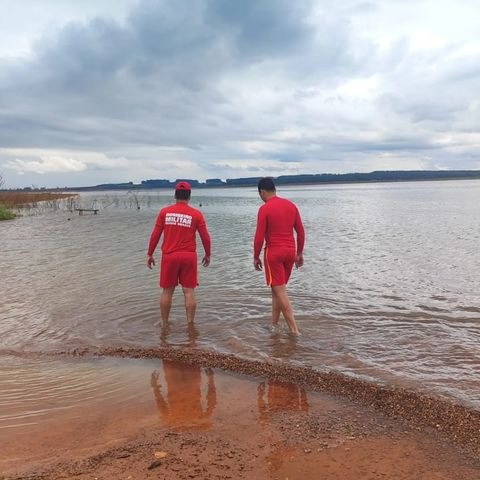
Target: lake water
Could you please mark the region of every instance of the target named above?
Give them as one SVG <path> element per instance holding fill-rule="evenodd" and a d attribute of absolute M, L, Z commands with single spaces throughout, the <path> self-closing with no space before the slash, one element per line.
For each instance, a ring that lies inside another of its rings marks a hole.
<path fill-rule="evenodd" d="M 79 215 L 63 209 L 32 211 L 14 221 L 0 223 L 0 359 L 3 378 L 13 378 L 21 362 L 11 360 L 10 352 L 52 351 L 84 346 L 120 346 L 150 347 L 164 344 L 212 349 L 254 359 L 275 358 L 324 370 L 333 370 L 391 385 L 400 385 L 452 399 L 480 409 L 480 181 L 452 181 L 288 187 L 279 188 L 278 194 L 294 201 L 301 211 L 306 231 L 305 266 L 293 272 L 288 288 L 302 335 L 295 340 L 286 331 L 270 332 L 270 297 L 261 272 L 254 271 L 252 263 L 252 242 L 257 210 L 261 203 L 254 188 L 194 190 L 191 204 L 203 212 L 213 241 L 212 266 L 200 269 L 200 285 L 197 291 L 198 306 L 195 329 L 186 330 L 181 292 L 176 292 L 169 330 L 160 328 L 158 270 L 150 271 L 145 266 L 146 245 L 158 210 L 172 201 L 171 191 L 125 192 L 92 192 L 80 195 L 79 204 L 100 209 L 99 215 Z M 41 396 L 41 380 L 35 386 Z"/>

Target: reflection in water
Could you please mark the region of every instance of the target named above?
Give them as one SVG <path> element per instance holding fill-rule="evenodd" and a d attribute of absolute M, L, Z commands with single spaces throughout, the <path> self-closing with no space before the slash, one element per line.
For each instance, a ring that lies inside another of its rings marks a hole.
<path fill-rule="evenodd" d="M 202 407 L 202 368 L 196 365 L 190 365 L 174 361 L 162 360 L 166 387 L 166 392 L 162 392 L 159 372 L 155 371 L 151 374 L 151 383 L 156 403 L 162 420 L 166 425 L 198 429 L 208 429 L 211 425 L 211 416 L 216 404 L 216 390 L 214 380 L 214 372 L 210 369 L 204 369 L 207 377 L 206 408 Z"/>
<path fill-rule="evenodd" d="M 268 421 L 271 415 L 277 412 L 288 411 L 308 411 L 309 407 L 307 396 L 305 389 L 298 385 L 290 383 L 276 381 L 268 379 L 257 386 L 257 403 L 259 414 L 260 422 L 264 423 Z"/>

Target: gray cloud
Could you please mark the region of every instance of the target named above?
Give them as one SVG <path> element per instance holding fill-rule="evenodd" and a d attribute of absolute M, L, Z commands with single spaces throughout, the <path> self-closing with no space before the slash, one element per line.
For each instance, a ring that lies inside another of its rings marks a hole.
<path fill-rule="evenodd" d="M 273 2 L 242 2 L 239 33 L 235 33 L 231 23 L 235 21 L 224 2 L 196 2 L 197 9 L 192 9 L 192 2 L 178 2 L 144 2 L 132 12 L 126 25 L 120 26 L 112 21 L 97 19 L 85 24 L 69 24 L 54 38 L 45 39 L 38 44 L 34 59 L 14 69 L 2 89 L 13 114 L 15 135 L 5 129 L 0 136 L 1 145 L 24 146 L 31 141 L 30 130 L 35 122 L 41 146 L 56 140 L 52 136 L 65 137 L 65 145 L 78 145 L 76 138 L 84 134 L 86 148 L 90 145 L 92 136 L 100 147 L 118 142 L 120 138 L 132 142 L 166 145 L 180 144 L 190 146 L 209 139 L 209 131 L 220 123 L 229 123 L 228 98 L 214 83 L 221 80 L 222 71 L 235 71 L 238 67 L 252 68 L 251 57 L 260 61 L 269 53 L 289 43 L 292 52 L 296 42 L 305 42 L 308 35 L 288 14 L 287 1 L 282 9 L 272 8 Z M 269 33 L 268 19 L 275 33 L 257 34 L 257 24 L 251 25 L 250 18 L 265 24 L 262 28 Z M 218 106 L 220 117 L 216 120 L 208 118 Z M 139 130 L 130 128 L 136 122 L 146 124 Z M 110 124 L 106 131 L 101 127 L 106 122 Z M 184 127 L 188 122 L 188 136 Z"/>

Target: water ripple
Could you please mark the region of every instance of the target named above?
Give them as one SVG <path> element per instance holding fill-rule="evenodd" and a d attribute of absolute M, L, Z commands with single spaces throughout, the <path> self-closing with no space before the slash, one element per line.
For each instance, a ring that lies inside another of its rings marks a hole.
<path fill-rule="evenodd" d="M 259 201 L 255 189 L 201 191 L 192 204 L 201 204 L 213 241 L 212 265 L 207 269 L 200 268 L 196 333 L 187 331 L 181 291 L 175 295 L 169 331 L 163 331 L 159 323 L 158 270 L 150 271 L 144 265 L 147 240 L 157 211 L 171 200 L 167 192 L 147 192 L 141 196 L 141 210 L 133 209 L 132 196 L 123 192 L 85 194 L 79 199 L 86 205 L 94 201 L 102 207 L 99 216 L 77 216 L 62 210 L 0 223 L 2 250 L 0 269 L 2 276 L 0 315 L 0 349 L 51 350 L 89 345 L 119 345 L 154 346 L 161 343 L 183 346 L 196 346 L 261 359 L 273 358 L 310 365 L 316 368 L 330 368 L 374 379 L 427 389 L 480 405 L 480 360 L 478 350 L 480 339 L 480 258 L 477 247 L 480 234 L 480 192 L 477 181 L 296 188 L 289 189 L 288 194 L 300 207 L 307 233 L 304 268 L 294 272 L 288 288 L 302 334 L 294 344 L 282 329 L 276 338 L 270 331 L 270 299 L 262 274 L 252 269 L 252 238 Z M 2 373 L 7 376 L 9 365 L 2 365 Z M 81 389 L 70 392 L 81 399 Z"/>

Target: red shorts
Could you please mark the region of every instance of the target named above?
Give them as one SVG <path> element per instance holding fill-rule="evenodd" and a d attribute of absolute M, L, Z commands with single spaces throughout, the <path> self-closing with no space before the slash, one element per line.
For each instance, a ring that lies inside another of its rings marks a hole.
<path fill-rule="evenodd" d="M 287 285 L 295 261 L 296 253 L 295 249 L 289 248 L 267 247 L 269 248 L 265 248 L 264 259 L 264 268 L 267 285 L 272 286 Z"/>
<path fill-rule="evenodd" d="M 179 284 L 186 288 L 196 288 L 198 284 L 197 277 L 197 256 L 195 252 L 175 252 L 168 254 L 162 254 L 161 260 L 160 279 L 160 288 L 171 288 L 176 286 Z"/>

